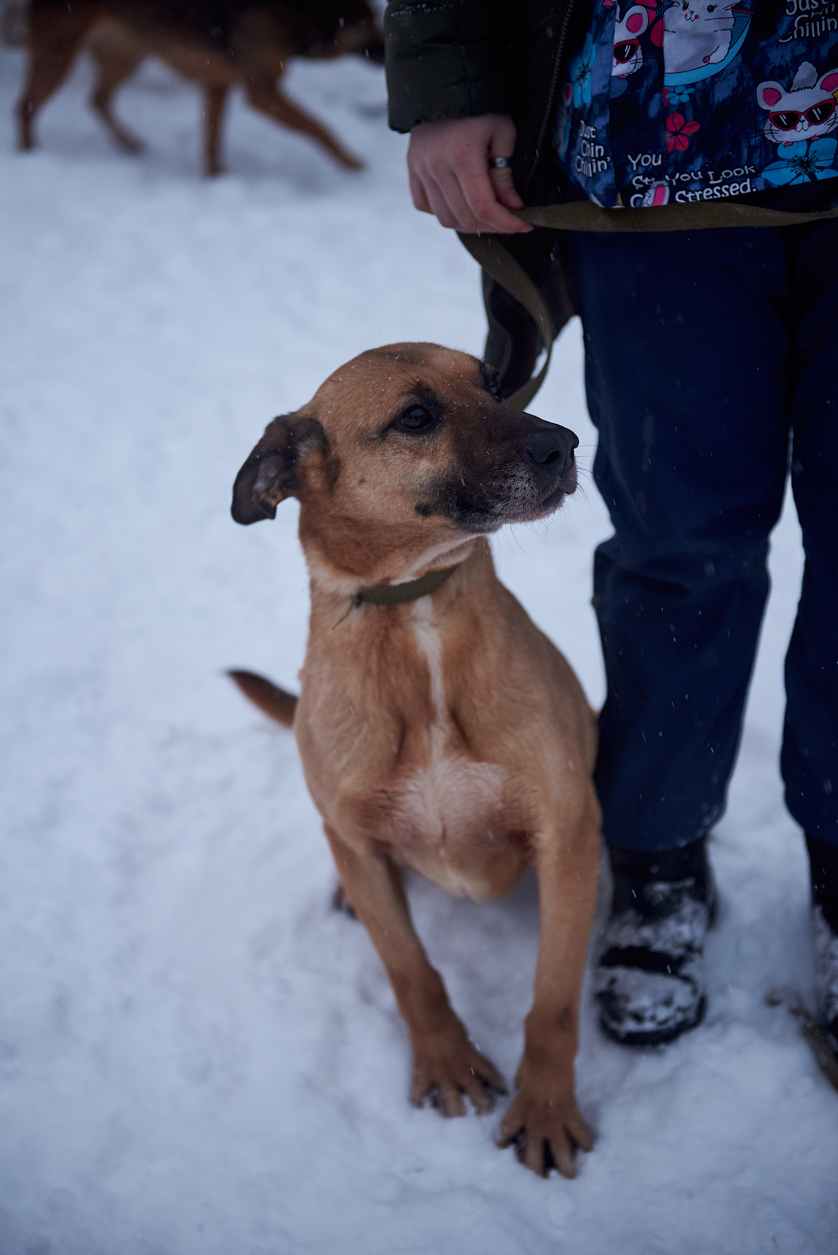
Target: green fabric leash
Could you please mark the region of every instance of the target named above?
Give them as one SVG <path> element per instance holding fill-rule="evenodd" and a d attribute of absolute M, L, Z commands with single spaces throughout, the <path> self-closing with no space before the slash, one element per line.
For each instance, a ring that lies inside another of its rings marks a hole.
<path fill-rule="evenodd" d="M 775 210 L 744 203 L 705 202 L 630 209 L 604 209 L 587 200 L 559 205 L 528 207 L 515 212 L 516 216 L 534 225 L 556 229 L 607 232 L 637 231 L 648 232 L 696 230 L 738 227 L 792 226 L 838 217 L 838 208 L 816 213 L 799 213 Z"/>
<path fill-rule="evenodd" d="M 429 571 L 418 579 L 397 584 L 378 584 L 359 588 L 350 598 L 350 605 L 346 612 L 333 626 L 333 630 L 348 617 L 352 610 L 358 608 L 365 603 L 382 606 L 390 606 L 409 603 L 434 592 L 445 583 L 459 566 L 459 563 L 451 567 Z"/>
<path fill-rule="evenodd" d="M 550 229 L 601 232 L 654 232 L 717 229 L 736 227 L 774 227 L 798 225 L 838 218 L 838 209 L 815 213 L 790 213 L 747 204 L 725 203 L 678 204 L 637 209 L 604 210 L 588 200 L 559 205 L 528 207 L 516 212 L 516 216 L 537 226 Z M 537 286 L 505 246 L 501 235 L 460 235 L 461 242 L 482 268 L 525 308 L 538 327 L 546 350 L 545 360 L 540 369 L 529 381 L 506 399 L 513 408 L 525 409 L 541 387 L 549 367 L 554 339 L 550 312 Z"/>

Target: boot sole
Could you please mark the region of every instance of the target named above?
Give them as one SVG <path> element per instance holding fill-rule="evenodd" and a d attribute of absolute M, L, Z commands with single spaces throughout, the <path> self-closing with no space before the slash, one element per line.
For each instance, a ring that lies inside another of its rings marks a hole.
<path fill-rule="evenodd" d="M 700 1025 L 704 1018 L 707 1007 L 707 999 L 704 995 L 699 1003 L 695 1017 L 689 1021 L 670 1028 L 633 1033 L 624 1033 L 612 1027 L 604 1018 L 600 1017 L 599 1025 L 604 1034 L 613 1041 L 622 1046 L 642 1048 L 667 1044 Z"/>

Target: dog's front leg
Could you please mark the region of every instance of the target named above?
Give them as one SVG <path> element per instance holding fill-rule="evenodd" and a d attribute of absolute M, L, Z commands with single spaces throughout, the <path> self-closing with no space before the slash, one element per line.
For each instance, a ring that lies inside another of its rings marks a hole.
<path fill-rule="evenodd" d="M 341 146 L 337 139 L 318 121 L 288 99 L 277 86 L 274 78 L 251 78 L 245 85 L 249 101 L 252 106 L 276 122 L 309 136 L 331 154 L 342 167 L 353 170 L 363 170 L 364 163 Z"/>
<path fill-rule="evenodd" d="M 410 1037 L 413 1051 L 411 1102 L 421 1107 L 427 1098 L 446 1116 L 465 1115 L 464 1095 L 468 1095 L 478 1112 L 492 1110 L 495 1094 L 505 1092 L 503 1080 L 492 1064 L 472 1045 L 460 1020 L 451 1008 L 441 977 L 431 966 L 412 925 L 400 871 L 390 858 L 370 847 L 360 852 L 326 826 L 325 830 L 331 846 L 342 885 L 357 914 L 363 922 L 385 968 Z"/>
<path fill-rule="evenodd" d="M 204 172 L 210 178 L 223 172 L 223 165 L 220 153 L 222 119 L 229 92 L 228 84 L 217 82 L 204 83 Z"/>
<path fill-rule="evenodd" d="M 516 1077 L 517 1093 L 500 1127 L 499 1146 L 515 1143 L 520 1162 L 545 1177 L 554 1165 L 564 1177 L 575 1176 L 575 1148 L 592 1149 L 592 1137 L 578 1110 L 574 1089 L 574 1061 L 578 1045 L 578 1013 L 587 948 L 595 904 L 599 858 L 599 809 L 592 786 L 588 786 L 574 817 L 544 830 L 536 842 L 541 924 L 533 1003 L 525 1023 L 525 1047 Z"/>

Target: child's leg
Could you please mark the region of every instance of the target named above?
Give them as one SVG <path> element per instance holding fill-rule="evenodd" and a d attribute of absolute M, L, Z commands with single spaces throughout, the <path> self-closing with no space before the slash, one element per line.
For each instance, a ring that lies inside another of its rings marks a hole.
<path fill-rule="evenodd" d="M 838 223 L 788 231 L 797 336 L 794 342 L 793 372 L 795 381 L 791 481 L 803 535 L 806 562 L 798 614 L 786 661 L 787 708 L 782 763 L 788 808 L 807 833 L 827 844 L 838 846 L 838 318 L 834 307 L 838 296 Z"/>
<path fill-rule="evenodd" d="M 616 534 L 596 552 L 595 594 L 608 680 L 597 775 L 616 888 L 596 978 L 602 1027 L 623 1044 L 648 1045 L 669 1041 L 700 1022 L 706 1004 L 703 947 L 715 900 L 702 838 L 723 812 L 768 584 L 766 568 L 768 536 L 780 513 L 786 475 L 790 410 L 787 260 L 779 232 L 750 230 L 651 235 L 571 236 L 570 260 L 586 337 L 588 403 L 600 436 L 594 476 L 609 508 Z"/>
<path fill-rule="evenodd" d="M 768 584 L 766 565 L 768 535 L 780 512 L 786 475 L 790 408 L 787 264 L 779 231 L 751 229 L 658 234 L 570 235 L 571 268 L 586 333 L 588 407 L 600 433 L 594 476 L 608 506 L 616 534 L 596 552 L 595 597 L 607 669 L 608 693 L 601 719 L 601 748 L 597 771 L 606 840 L 618 848 L 651 851 L 685 845 L 702 837 L 723 812 Z"/>

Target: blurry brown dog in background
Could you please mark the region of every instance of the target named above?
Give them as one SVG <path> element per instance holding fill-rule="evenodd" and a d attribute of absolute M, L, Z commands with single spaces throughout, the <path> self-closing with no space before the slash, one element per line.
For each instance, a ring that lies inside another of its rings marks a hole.
<path fill-rule="evenodd" d="M 386 969 L 413 1046 L 412 1099 L 418 1106 L 429 1097 L 445 1116 L 464 1115 L 464 1095 L 482 1112 L 504 1085 L 493 1065 L 472 1044 L 413 928 L 399 868 L 406 865 L 457 895 L 485 901 L 510 892 L 529 865 L 537 869 L 541 920 L 533 1004 L 527 1018 L 516 1096 L 501 1126 L 500 1145 L 515 1143 L 521 1160 L 538 1173 L 574 1174 L 574 1149 L 592 1145 L 573 1093 L 579 1001 L 597 885 L 600 816 L 591 778 L 596 748 L 596 720 L 569 665 L 497 579 L 485 536 L 507 522 L 539 519 L 551 514 L 576 487 L 573 433 L 504 404 L 493 371 L 467 355 L 427 344 L 402 344 L 366 352 L 334 373 L 301 411 L 273 420 L 236 477 L 232 516 L 244 525 L 275 516 L 277 504 L 291 495 L 300 501 L 299 533 L 312 580 L 310 631 L 299 700 L 249 672 L 231 673 L 245 693 L 273 718 L 294 727 L 309 788 L 321 814 L 346 897 L 367 929 Z"/>
<path fill-rule="evenodd" d="M 202 85 L 204 96 L 204 164 L 207 175 L 221 173 L 220 134 L 224 106 L 231 87 L 242 86 L 251 105 L 274 121 L 311 137 L 348 170 L 363 166 L 322 124 L 288 99 L 277 84 L 292 58 L 331 59 L 354 52 L 379 63 L 383 60 L 383 40 L 367 0 L 192 0 L 183 4 L 168 0 L 33 0 L 28 14 L 29 72 L 18 106 L 19 146 L 23 151 L 34 147 L 34 121 L 38 111 L 63 82 L 83 46 L 93 53 L 99 75 L 90 102 L 118 144 L 129 152 L 142 149 L 141 141 L 120 123 L 112 111 L 113 95 L 147 55 L 155 55 L 183 76 Z"/>

